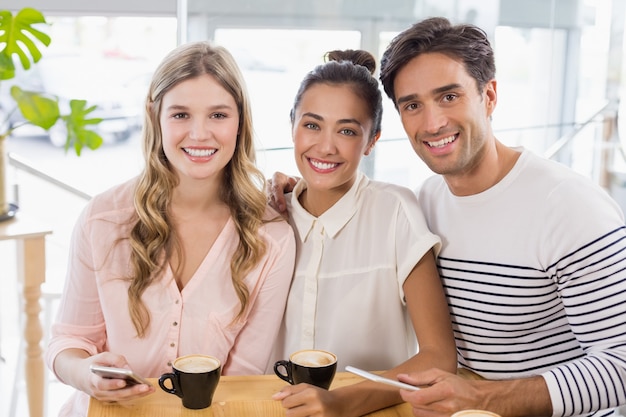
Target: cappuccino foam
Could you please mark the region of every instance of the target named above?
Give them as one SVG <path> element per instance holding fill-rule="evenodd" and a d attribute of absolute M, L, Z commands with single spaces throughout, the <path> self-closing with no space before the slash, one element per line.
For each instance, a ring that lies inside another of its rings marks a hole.
<path fill-rule="evenodd" d="M 173 367 L 180 371 L 188 373 L 198 373 L 209 372 L 219 367 L 221 363 L 216 359 L 211 357 L 198 355 L 192 355 L 186 356 L 180 358 L 175 361 Z"/>
<path fill-rule="evenodd" d="M 290 360 L 295 363 L 302 366 L 313 367 L 321 367 L 326 366 L 332 364 L 336 361 L 336 357 L 328 352 L 312 350 L 306 350 L 304 351 L 300 351 L 295 353 L 291 356 Z"/>
<path fill-rule="evenodd" d="M 453 414 L 452 417 L 500 417 L 499 415 L 488 411 L 480 410 L 463 410 Z"/>

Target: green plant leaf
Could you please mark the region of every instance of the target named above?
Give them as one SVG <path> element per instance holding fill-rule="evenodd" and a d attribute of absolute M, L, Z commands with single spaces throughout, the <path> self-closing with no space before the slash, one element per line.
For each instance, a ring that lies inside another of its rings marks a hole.
<path fill-rule="evenodd" d="M 95 110 L 96 106 L 87 107 L 87 100 L 70 100 L 70 113 L 66 115 L 60 115 L 58 99 L 35 92 L 23 90 L 17 86 L 12 86 L 11 95 L 17 103 L 22 114 L 28 122 L 47 130 L 53 127 L 60 119 L 65 125 L 67 134 L 65 148 L 66 152 L 72 145 L 79 157 L 84 146 L 94 150 L 103 145 L 103 139 L 99 134 L 86 128 L 98 124 L 103 120 L 99 118 L 88 118 L 89 114 Z"/>
<path fill-rule="evenodd" d="M 47 96 L 37 92 L 23 90 L 18 86 L 12 86 L 10 91 L 13 98 L 16 102 L 20 111 L 26 120 L 35 125 L 43 128 L 47 130 L 51 128 L 57 121 L 60 117 L 60 113 L 58 101 L 55 97 Z"/>
<path fill-rule="evenodd" d="M 67 128 L 67 140 L 65 146 L 66 153 L 72 144 L 76 153 L 80 157 L 82 148 L 86 146 L 90 149 L 94 150 L 101 146 L 103 142 L 102 137 L 94 131 L 87 129 L 90 125 L 95 125 L 101 122 L 102 118 L 87 118 L 88 115 L 96 109 L 96 106 L 87 107 L 87 100 L 70 100 L 70 114 L 62 116 L 62 118 L 66 124 Z"/>
<path fill-rule="evenodd" d="M 11 79 L 15 77 L 15 67 L 11 58 L 3 53 L 0 53 L 0 80 L 7 80 Z"/>
<path fill-rule="evenodd" d="M 78 147 L 80 143 L 89 148 L 89 149 L 94 150 L 100 147 L 103 143 L 103 139 L 100 135 L 93 131 L 84 129 L 77 134 L 77 140 L 74 144 L 75 150 L 78 156 L 82 147 L 82 146 Z"/>
<path fill-rule="evenodd" d="M 0 70 L 0 78 L 11 74 L 11 69 L 14 70 L 13 63 L 13 55 L 17 54 L 20 60 L 22 67 L 27 70 L 31 67 L 31 58 L 33 64 L 40 60 L 42 55 L 35 41 L 36 40 L 47 47 L 51 43 L 51 38 L 46 34 L 37 29 L 34 25 L 47 23 L 42 13 L 32 8 L 23 8 L 14 17 L 9 10 L 0 10 L 0 45 L 4 45 L 0 53 L 7 57 L 2 62 L 3 67 Z"/>
<path fill-rule="evenodd" d="M 97 106 L 88 107 L 85 100 L 70 100 L 70 115 L 60 115 L 59 98 L 45 93 L 22 90 L 18 85 L 11 87 L 11 95 L 25 119 L 25 124 L 33 124 L 49 131 L 57 122 L 61 121 L 67 133 L 65 148 L 66 152 L 72 145 L 79 157 L 83 146 L 95 150 L 103 144 L 102 136 L 86 127 L 97 125 L 103 119 L 87 117 Z M 15 16 L 8 10 L 0 10 L 0 80 L 10 80 L 17 74 L 13 55 L 17 55 L 24 70 L 30 69 L 32 65 L 38 62 L 42 56 L 39 46 L 49 46 L 52 38 L 35 27 L 42 24 L 48 25 L 42 13 L 35 9 L 27 7 L 19 11 Z M 10 135 L 12 131 L 22 125 L 8 127 L 6 131 L 0 132 L 0 140 Z"/>

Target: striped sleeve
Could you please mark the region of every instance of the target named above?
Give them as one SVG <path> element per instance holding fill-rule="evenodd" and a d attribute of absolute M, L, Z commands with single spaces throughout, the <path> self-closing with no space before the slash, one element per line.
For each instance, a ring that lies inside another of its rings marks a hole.
<path fill-rule="evenodd" d="M 547 271 L 557 285 L 571 329 L 584 352 L 584 356 L 567 362 L 548 371 L 543 374 L 549 389 L 553 403 L 553 416 L 585 415 L 595 410 L 615 407 L 626 402 L 625 388 L 626 384 L 626 299 L 626 236 L 623 226 L 605 235 L 554 263 Z"/>

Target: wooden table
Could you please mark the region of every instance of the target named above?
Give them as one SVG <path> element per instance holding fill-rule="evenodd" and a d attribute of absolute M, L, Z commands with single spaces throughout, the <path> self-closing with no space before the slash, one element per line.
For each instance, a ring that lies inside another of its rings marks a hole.
<path fill-rule="evenodd" d="M 156 379 L 149 380 L 157 387 L 155 393 L 137 400 L 130 404 L 114 404 L 104 403 L 91 398 L 89 408 L 88 417 L 231 417 L 261 416 L 266 417 L 282 417 L 286 414 L 279 401 L 271 400 L 271 396 L 285 386 L 285 382 L 274 375 L 258 375 L 256 376 L 222 376 L 210 407 L 203 410 L 193 410 L 185 409 L 182 405 L 181 399 L 175 395 L 166 393 L 159 387 Z M 375 412 L 369 415 L 379 417 L 404 417 L 412 416 L 411 407 L 405 403 Z M 335 377 L 331 389 L 341 386 L 348 385 L 363 381 L 360 377 L 344 372 L 338 372 Z"/>
<path fill-rule="evenodd" d="M 41 286 L 45 281 L 45 236 L 53 232 L 49 229 L 41 226 L 19 213 L 16 218 L 0 222 L 0 240 L 16 240 L 17 274 L 21 286 L 24 304 L 25 324 L 23 336 L 25 341 L 25 374 L 29 413 L 29 417 L 44 417 L 44 367 L 41 342 L 43 334 L 42 326 L 39 315 L 41 311 L 40 299 L 41 295 Z"/>

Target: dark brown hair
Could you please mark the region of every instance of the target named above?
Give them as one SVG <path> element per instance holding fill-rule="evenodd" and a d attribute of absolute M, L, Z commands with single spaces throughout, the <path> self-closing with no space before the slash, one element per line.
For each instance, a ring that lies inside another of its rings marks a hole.
<path fill-rule="evenodd" d="M 380 78 L 385 92 L 395 105 L 394 82 L 398 71 L 414 58 L 421 54 L 428 53 L 442 53 L 453 59 L 462 62 L 468 74 L 476 80 L 478 90 L 482 91 L 487 82 L 495 78 L 495 69 L 494 54 L 487 36 L 483 30 L 473 25 L 467 24 L 452 25 L 446 18 L 434 17 L 419 22 L 402 32 L 393 39 L 383 55 L 381 62 Z"/>
<path fill-rule="evenodd" d="M 293 107 L 290 113 L 290 121 L 294 123 L 295 111 L 300 104 L 303 94 L 312 86 L 319 83 L 338 85 L 344 84 L 349 85 L 357 96 L 362 98 L 367 107 L 370 116 L 373 122 L 370 134 L 370 141 L 381 131 L 382 113 L 382 96 L 377 79 L 373 75 L 376 69 L 376 60 L 369 52 L 362 50 L 335 50 L 325 53 L 325 63 L 317 66 L 307 74 L 301 83 L 295 98 Z"/>

